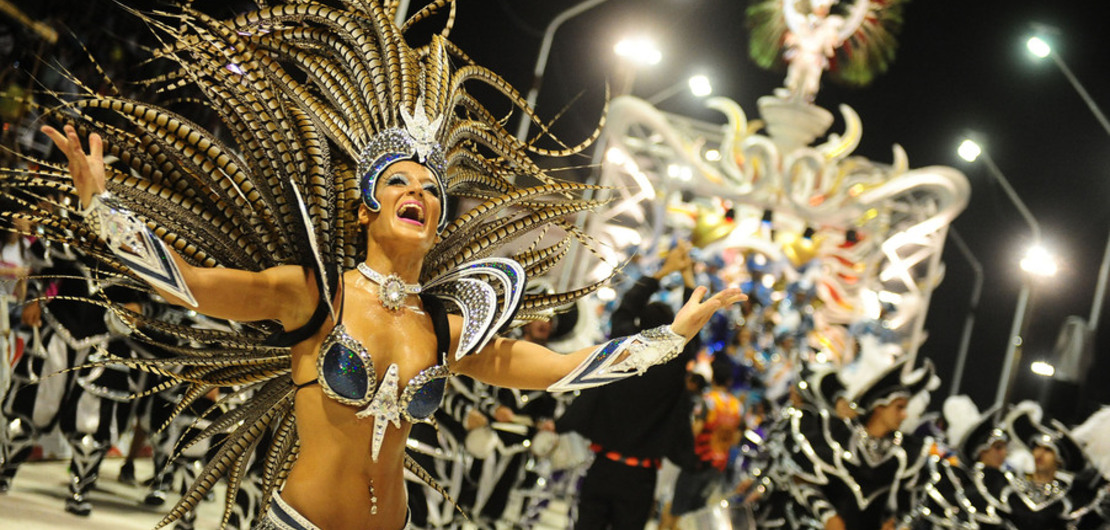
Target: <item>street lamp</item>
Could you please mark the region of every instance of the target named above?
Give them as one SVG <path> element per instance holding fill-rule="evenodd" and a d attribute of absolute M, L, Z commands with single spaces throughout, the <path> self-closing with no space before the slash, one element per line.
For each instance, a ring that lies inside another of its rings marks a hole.
<path fill-rule="evenodd" d="M 1052 364 L 1042 361 L 1036 361 L 1031 364 L 1030 368 L 1033 373 L 1045 377 L 1052 377 L 1055 373 L 1055 369 Z"/>
<path fill-rule="evenodd" d="M 636 37 L 627 37 L 617 42 L 613 49 L 616 56 L 620 59 L 617 63 L 613 78 L 614 96 L 631 94 L 638 67 L 657 65 L 662 59 L 662 53 L 650 38 L 643 36 Z"/>
<path fill-rule="evenodd" d="M 622 39 L 614 46 L 614 51 L 618 56 L 631 61 L 637 64 L 651 66 L 659 63 L 662 58 L 662 54 L 651 39 L 641 36 Z"/>
<path fill-rule="evenodd" d="M 649 103 L 654 106 L 666 100 L 680 92 L 684 86 L 688 88 L 691 94 L 696 97 L 703 98 L 711 95 L 713 90 L 711 82 L 707 76 L 699 74 L 695 75 L 684 81 L 680 81 L 645 99 Z"/>
<path fill-rule="evenodd" d="M 607 0 L 586 0 L 565 10 L 555 17 L 547 26 L 533 72 L 533 81 L 526 98 L 529 108 L 534 110 L 542 82 L 555 32 L 564 22 L 606 1 Z M 522 115 L 516 134 L 517 139 L 523 141 L 527 139 L 527 134 L 532 121 L 526 115 Z M 409 0 L 404 0 L 406 4 Z"/>
<path fill-rule="evenodd" d="M 961 336 L 960 344 L 957 357 L 956 366 L 950 389 L 950 396 L 958 395 L 966 363 L 971 334 L 973 330 L 984 278 L 983 269 L 979 261 L 970 250 L 954 226 L 948 231 L 957 248 L 968 261 L 974 274 L 974 279 L 969 306 Z"/>
<path fill-rule="evenodd" d="M 1020 262 L 1021 269 L 1033 275 L 1047 277 L 1054 276 L 1058 269 L 1058 267 L 1054 257 L 1041 245 L 1035 245 L 1029 248 L 1027 252 Z"/>
<path fill-rule="evenodd" d="M 1075 76 L 1059 54 L 1055 52 L 1049 42 L 1039 36 L 1034 35 L 1026 41 L 1026 47 L 1038 60 L 1049 56 L 1083 100 L 1104 130 L 1110 135 L 1110 123 L 1097 104 Z M 1108 278 L 1110 274 L 1110 235 L 1108 237 L 1096 284 L 1095 292 L 1090 315 L 1088 319 L 1088 327 L 1091 332 L 1091 336 L 1095 336 L 1103 304 Z M 1033 28 L 1040 33 L 1054 32 L 1052 28 L 1037 23 Z"/>
<path fill-rule="evenodd" d="M 1054 275 L 1057 267 L 1040 244 L 1042 240 L 1040 225 L 987 152 L 977 142 L 966 138 L 957 149 L 958 154 L 965 160 L 972 162 L 981 159 L 987 167 L 990 174 L 999 184 L 1020 213 L 1030 228 L 1034 245 L 1038 250 L 1028 252 L 1022 260 L 1022 269 L 1031 274 L 1044 275 Z M 1022 332 L 1031 290 L 1031 280 L 1027 275 L 1022 278 L 1022 285 L 1009 336 L 1003 367 L 996 394 L 995 406 L 1000 407 L 1009 402 L 1012 388 L 1017 374 L 1015 367 L 1021 358 L 1018 348 L 1022 342 Z"/>

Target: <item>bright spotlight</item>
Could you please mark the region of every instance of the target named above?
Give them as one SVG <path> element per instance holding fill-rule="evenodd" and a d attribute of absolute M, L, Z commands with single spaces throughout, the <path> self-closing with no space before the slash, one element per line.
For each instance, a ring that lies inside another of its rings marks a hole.
<path fill-rule="evenodd" d="M 688 81 L 689 87 L 693 95 L 697 97 L 705 97 L 712 94 L 712 87 L 709 79 L 704 75 L 694 75 Z"/>
<path fill-rule="evenodd" d="M 707 161 L 715 162 L 721 160 L 722 156 L 720 151 L 716 149 L 709 149 L 705 152 L 704 156 Z"/>
<path fill-rule="evenodd" d="M 1054 366 L 1046 362 L 1040 361 L 1036 361 L 1031 364 L 1031 371 L 1036 374 L 1041 376 L 1048 377 L 1052 377 L 1055 372 Z"/>
<path fill-rule="evenodd" d="M 643 37 L 623 39 L 615 45 L 614 50 L 617 55 L 643 65 L 653 65 L 658 64 L 661 60 L 662 54 L 651 40 Z"/>
<path fill-rule="evenodd" d="M 1030 248 L 1022 259 L 1020 263 L 1022 270 L 1034 275 L 1047 277 L 1055 275 L 1058 270 L 1058 266 L 1054 257 L 1042 246 L 1037 245 Z"/>
<path fill-rule="evenodd" d="M 969 139 L 965 139 L 959 146 L 957 152 L 960 157 L 969 162 L 974 162 L 979 157 L 982 152 L 981 147 L 975 142 Z"/>
<path fill-rule="evenodd" d="M 1044 58 L 1051 54 L 1051 48 L 1049 44 L 1039 37 L 1035 36 L 1028 39 L 1026 45 L 1031 54 L 1039 58 Z"/>

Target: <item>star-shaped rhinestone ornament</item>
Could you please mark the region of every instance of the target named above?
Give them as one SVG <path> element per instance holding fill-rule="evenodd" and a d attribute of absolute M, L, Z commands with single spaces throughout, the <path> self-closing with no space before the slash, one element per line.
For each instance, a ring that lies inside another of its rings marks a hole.
<path fill-rule="evenodd" d="M 414 142 L 420 162 L 426 162 L 438 145 L 436 137 L 443 120 L 443 115 L 438 116 L 435 120 L 429 120 L 424 109 L 423 105 L 417 104 L 414 113 L 410 113 L 406 108 L 400 108 L 406 130 Z"/>
<path fill-rule="evenodd" d="M 391 363 L 374 397 L 368 406 L 355 414 L 359 418 L 364 418 L 371 415 L 374 419 L 372 445 L 372 460 L 377 463 L 380 450 L 388 424 L 392 424 L 394 428 L 399 428 L 401 419 L 398 395 L 399 378 L 398 373 L 399 369 L 397 363 Z"/>

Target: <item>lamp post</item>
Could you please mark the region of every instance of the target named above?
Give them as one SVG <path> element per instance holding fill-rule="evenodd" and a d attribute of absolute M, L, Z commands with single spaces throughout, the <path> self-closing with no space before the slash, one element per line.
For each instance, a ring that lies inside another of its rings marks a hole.
<path fill-rule="evenodd" d="M 975 320 L 983 283 L 983 269 L 981 263 L 972 253 L 955 228 L 951 227 L 949 234 L 952 236 L 958 250 L 965 256 L 972 268 L 975 278 L 973 285 L 970 303 L 961 337 L 955 369 L 950 389 L 950 396 L 958 395 L 966 363 L 970 339 Z"/>
<path fill-rule="evenodd" d="M 537 59 L 533 72 L 533 81 L 526 98 L 529 107 L 534 109 L 543 80 L 543 75 L 545 71 L 555 31 L 566 21 L 606 1 L 607 0 L 586 0 L 562 12 L 553 19 L 546 28 Z M 522 141 L 526 140 L 531 121 L 528 116 L 522 115 L 516 134 L 517 139 Z"/>
<path fill-rule="evenodd" d="M 986 151 L 974 141 L 966 138 L 958 147 L 958 154 L 969 163 L 981 159 L 987 167 L 990 174 L 1000 185 L 1029 226 L 1033 237 L 1034 246 L 1021 261 L 1022 270 L 1030 274 L 1049 275 L 1055 274 L 1056 268 L 1047 252 L 1040 245 L 1041 239 L 1041 228 L 1032 214 Z M 1017 373 L 1014 367 L 1020 363 L 1020 352 L 1018 348 L 1022 343 L 1022 333 L 1031 291 L 1031 282 L 1028 275 L 1024 275 L 1009 335 L 1003 368 L 996 393 L 995 406 L 1001 407 L 1010 401 L 1012 389 Z"/>
<path fill-rule="evenodd" d="M 631 90 L 634 79 L 635 66 L 648 66 L 658 64 L 662 59 L 662 54 L 650 38 L 641 36 L 621 39 L 612 49 L 619 59 L 614 84 L 614 97 L 628 94 Z M 592 168 L 586 183 L 595 185 L 599 178 L 602 160 L 607 150 L 606 142 L 609 134 L 602 134 L 593 147 L 593 153 L 588 167 Z M 562 261 L 571 265 L 563 267 L 558 284 L 560 289 L 565 289 L 577 269 L 578 256 L 581 245 L 572 245 Z M 575 225 L 579 230 L 585 226 L 587 216 L 579 215 Z M 586 190 L 583 198 L 592 199 L 594 190 Z M 656 201 L 656 208 L 665 208 L 665 201 Z"/>
<path fill-rule="evenodd" d="M 1084 87 L 1075 76 L 1059 54 L 1055 52 L 1049 43 L 1039 36 L 1033 36 L 1027 40 L 1026 45 L 1031 54 L 1038 58 L 1049 57 L 1066 78 L 1085 103 L 1107 134 L 1110 135 L 1110 122 Z M 1095 335 L 1103 306 L 1108 277 L 1110 277 L 1110 234 L 1108 237 L 1099 271 L 1090 315 L 1088 319 L 1088 326 L 1093 337 Z M 1050 32 L 1051 28 L 1041 25 L 1034 25 L 1035 29 L 1039 32 Z"/>

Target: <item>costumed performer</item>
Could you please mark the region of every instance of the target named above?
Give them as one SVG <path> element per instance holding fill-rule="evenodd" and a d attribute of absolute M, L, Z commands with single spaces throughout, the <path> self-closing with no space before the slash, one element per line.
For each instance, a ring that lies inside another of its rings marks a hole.
<path fill-rule="evenodd" d="M 174 328 L 128 313 L 135 328 L 158 327 L 196 338 L 208 348 L 175 348 L 180 356 L 164 361 L 108 360 L 163 374 L 187 385 L 182 407 L 216 387 L 237 387 L 220 402 L 250 393 L 250 399 L 212 422 L 203 435 L 226 432 L 228 436 L 187 493 L 160 524 L 165 525 L 192 509 L 222 475 L 229 477 L 225 523 L 253 450 L 269 432 L 262 491 L 269 506 L 258 528 L 392 529 L 408 527 L 404 470 L 429 478 L 404 452 L 411 423 L 430 419 L 451 374 L 465 374 L 495 385 L 555 391 L 579 390 L 631 376 L 676 356 L 716 310 L 741 298 L 737 289 L 710 297 L 699 287 L 671 324 L 562 356 L 530 343 L 495 336 L 514 319 L 531 320 L 597 287 L 553 295 L 523 296 L 525 277 L 548 270 L 578 233 L 562 219 L 597 203 L 572 197 L 589 186 L 554 182 L 526 153 L 565 157 L 582 147 L 550 151 L 513 139 L 497 118 L 462 87 L 470 81 L 494 88 L 534 120 L 522 98 L 495 74 L 476 65 L 445 38 L 455 17 L 424 46 L 410 47 L 403 32 L 451 2 L 434 2 L 399 28 L 392 23 L 397 4 L 367 1 L 334 6 L 310 1 L 273 5 L 221 22 L 184 7 L 173 25 L 147 18 L 171 39 L 155 54 L 180 68 L 158 79 L 169 92 L 190 85 L 218 116 L 234 144 L 167 109 L 93 91 L 48 112 L 67 126 L 43 129 L 66 155 L 84 223 L 43 215 L 48 237 L 71 240 L 101 260 L 106 274 L 142 280 L 170 302 L 240 324 L 240 333 Z M 534 244 L 509 259 L 488 257 L 510 240 L 551 225 L 569 226 L 567 238 L 550 248 Z M 9 188 L 30 180 L 68 190 L 64 172 L 47 167 L 39 172 L 4 171 Z M 484 201 L 449 223 L 445 200 L 451 191 Z M 126 170 L 102 164 L 104 151 L 119 157 Z M 528 189 L 515 187 L 526 175 L 541 183 Z M 93 109 L 114 115 L 113 121 L 93 115 Z"/>

